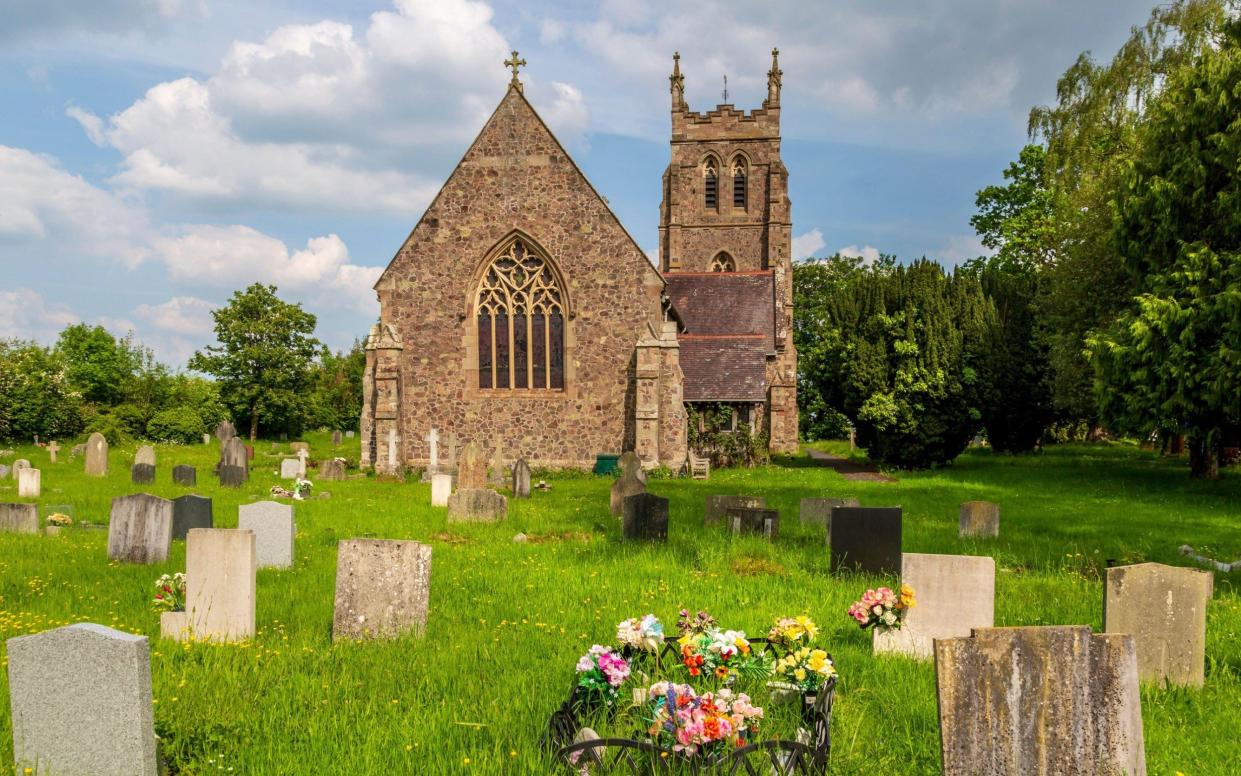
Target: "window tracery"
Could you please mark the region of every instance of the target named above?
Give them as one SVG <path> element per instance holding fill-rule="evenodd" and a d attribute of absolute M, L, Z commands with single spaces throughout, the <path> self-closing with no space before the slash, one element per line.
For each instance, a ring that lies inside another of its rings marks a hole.
<path fill-rule="evenodd" d="M 564 345 L 565 311 L 564 296 L 550 262 L 520 238 L 516 238 L 493 260 L 484 273 L 476 298 L 476 326 L 478 353 L 478 386 L 486 390 L 564 389 Z"/>

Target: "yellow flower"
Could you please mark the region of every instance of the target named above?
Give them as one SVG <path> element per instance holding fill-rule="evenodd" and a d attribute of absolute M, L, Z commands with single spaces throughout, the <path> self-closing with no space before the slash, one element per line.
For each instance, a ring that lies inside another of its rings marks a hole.
<path fill-rule="evenodd" d="M 814 622 L 809 619 L 806 615 L 801 615 L 796 618 L 796 622 L 805 633 L 809 639 L 814 639 L 818 633 L 818 629 Z"/>
<path fill-rule="evenodd" d="M 902 584 L 900 590 L 899 603 L 906 608 L 911 608 L 916 604 L 915 594 L 912 588 L 907 585 Z"/>
<path fill-rule="evenodd" d="M 794 673 L 795 678 L 799 681 L 804 681 L 807 677 L 806 670 L 802 668 L 798 668 Z"/>

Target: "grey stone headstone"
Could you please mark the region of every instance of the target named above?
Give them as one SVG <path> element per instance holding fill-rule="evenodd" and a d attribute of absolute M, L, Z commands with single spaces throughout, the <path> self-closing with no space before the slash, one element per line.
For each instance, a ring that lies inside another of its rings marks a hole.
<path fill-rule="evenodd" d="M 830 527 L 832 509 L 836 507 L 856 507 L 861 505 L 857 498 L 840 499 L 834 498 L 808 498 L 800 500 L 799 511 L 799 521 L 801 525 L 813 525 L 822 526 L 825 530 Z"/>
<path fill-rule="evenodd" d="M 289 568 L 293 565 L 296 528 L 293 506 L 272 501 L 264 501 L 239 506 L 238 528 L 252 530 L 255 534 L 259 567 Z"/>
<path fill-rule="evenodd" d="M 457 480 L 457 487 L 461 489 L 485 489 L 487 484 L 487 465 L 481 449 L 472 442 L 463 449 L 458 463 Z"/>
<path fill-rule="evenodd" d="M 706 496 L 706 503 L 704 519 L 704 525 L 716 525 L 725 520 L 727 510 L 732 507 L 759 508 L 765 508 L 765 500 L 760 497 L 728 495 Z"/>
<path fill-rule="evenodd" d="M 172 532 L 173 502 L 146 493 L 114 498 L 112 502 L 108 539 L 108 560 L 140 564 L 163 563 L 167 558 Z"/>
<path fill-rule="evenodd" d="M 202 441 L 203 445 L 209 445 L 211 441 L 212 435 L 208 433 L 204 433 L 202 436 Z"/>
<path fill-rule="evenodd" d="M 148 464 L 152 466 L 156 466 L 156 457 L 153 447 L 149 445 L 141 445 L 136 452 L 134 460 L 134 464 Z"/>
<path fill-rule="evenodd" d="M 181 486 L 190 487 L 196 486 L 196 467 L 184 464 L 175 466 L 172 471 L 173 482 Z"/>
<path fill-rule="evenodd" d="M 84 455 L 87 447 L 86 444 L 79 444 L 72 447 L 70 451 L 70 455 L 75 457 L 79 457 Z"/>
<path fill-rule="evenodd" d="M 240 466 L 224 465 L 219 468 L 219 478 L 221 486 L 235 488 L 239 488 L 247 482 L 248 478 L 247 468 Z"/>
<path fill-rule="evenodd" d="M 156 473 L 155 466 L 151 464 L 135 463 L 131 469 L 131 481 L 135 484 L 149 484 L 154 482 Z"/>
<path fill-rule="evenodd" d="M 341 431 L 337 430 L 332 433 L 332 444 L 335 446 L 339 446 L 342 442 L 342 435 Z"/>
<path fill-rule="evenodd" d="M 248 465 L 251 455 L 248 451 L 245 443 L 239 437 L 232 437 L 224 443 L 221 455 L 221 466 L 239 466 L 248 469 Z"/>
<path fill-rule="evenodd" d="M 1000 505 L 985 501 L 968 501 L 961 503 L 959 510 L 959 536 L 997 537 L 999 533 Z"/>
<path fill-rule="evenodd" d="M 636 464 L 622 466 L 620 475 L 613 483 L 610 494 L 610 509 L 613 516 L 622 516 L 624 500 L 630 496 L 646 492 L 646 481 L 640 465 Z M 632 461 L 637 462 L 637 457 L 630 452 L 621 456 L 624 463 L 626 455 L 632 456 Z"/>
<path fill-rule="evenodd" d="M 873 630 L 873 648 L 875 653 L 899 653 L 919 659 L 931 659 L 934 653 L 933 640 L 969 636 L 973 629 L 994 626 L 995 579 L 995 560 L 988 556 L 974 556 L 903 553 L 901 582 L 914 590 L 916 604 L 907 611 L 901 628 L 885 632 Z"/>
<path fill-rule="evenodd" d="M 11 473 L 11 478 L 15 481 L 19 479 L 20 472 L 23 470 L 32 468 L 30 462 L 26 459 L 18 459 L 13 462 Z"/>
<path fill-rule="evenodd" d="M 1104 631 L 1108 633 L 1127 633 L 1133 636 L 1137 653 L 1139 679 L 1153 683 L 1200 687 L 1204 682 L 1207 605 L 1213 594 L 1213 576 L 1211 572 L 1152 563 L 1107 568 L 1104 603 Z"/>
<path fill-rule="evenodd" d="M 1131 634 L 1092 634 L 1088 626 L 977 628 L 970 637 L 935 640 L 935 655 L 943 773 L 947 776 L 986 774 L 1124 774 L 1142 776 L 1146 773 L 1136 650 Z"/>
<path fill-rule="evenodd" d="M 531 470 L 529 465 L 524 459 L 520 459 L 513 465 L 512 474 L 512 488 L 514 496 L 520 498 L 529 498 L 531 486 Z"/>
<path fill-rule="evenodd" d="M 296 479 L 301 476 L 301 461 L 296 458 L 286 458 L 281 461 L 280 477 L 283 479 Z"/>
<path fill-rule="evenodd" d="M 8 465 L 0 464 L 0 479 L 8 479 L 10 476 L 10 468 Z"/>
<path fill-rule="evenodd" d="M 617 469 L 620 475 L 628 473 L 632 475 L 645 484 L 647 481 L 647 476 L 642 464 L 641 460 L 634 451 L 625 451 L 619 458 L 617 462 Z"/>
<path fill-rule="evenodd" d="M 867 573 L 901 575 L 901 563 L 902 511 L 900 507 L 836 507 L 833 512 L 829 529 L 830 561 L 831 571 L 851 570 Z"/>
<path fill-rule="evenodd" d="M 212 499 L 194 494 L 182 496 L 173 500 L 173 517 L 172 540 L 183 540 L 187 537 L 189 530 L 199 528 L 214 528 L 213 521 Z"/>
<path fill-rule="evenodd" d="M 318 474 L 318 479 L 326 481 L 342 481 L 346 479 L 345 462 L 338 459 L 328 459 L 320 463 Z"/>
<path fill-rule="evenodd" d="M 41 471 L 38 469 L 27 467 L 22 469 L 17 470 L 18 478 L 18 496 L 24 498 L 37 498 L 41 496 Z"/>
<path fill-rule="evenodd" d="M 351 439 L 355 437 L 355 431 L 353 430 L 347 430 L 345 433 L 346 438 L 350 438 Z"/>
<path fill-rule="evenodd" d="M 370 539 L 353 539 L 339 542 L 333 626 L 333 639 L 352 639 L 356 640 L 393 638 L 409 632 L 422 635 L 426 628 L 431 577 L 432 547 L 417 542 Z"/>
<path fill-rule="evenodd" d="M 507 500 L 504 496 L 486 488 L 459 488 L 448 497 L 448 522 L 460 521 L 465 522 L 492 522 L 505 519 L 507 515 Z"/>
<path fill-rule="evenodd" d="M 229 421 L 221 421 L 217 426 L 215 430 L 215 435 L 222 447 L 227 443 L 229 439 L 236 438 L 236 430 L 233 424 Z"/>
<path fill-rule="evenodd" d="M 779 530 L 779 514 L 777 510 L 765 508 L 729 507 L 726 512 L 726 519 L 733 534 L 750 534 L 764 536 L 769 539 L 777 538 Z"/>
<path fill-rule="evenodd" d="M 13 533 L 38 533 L 39 529 L 38 505 L 27 503 L 0 503 L 0 532 Z"/>
<path fill-rule="evenodd" d="M 156 776 L 158 772 L 154 729 L 149 648 L 146 637 L 120 632 L 98 624 L 80 623 L 37 634 L 7 640 L 8 667 L 15 760 L 19 773 L 28 768 L 34 773 L 64 776 Z"/>
<path fill-rule="evenodd" d="M 666 542 L 669 522 L 669 500 L 649 493 L 639 493 L 625 498 L 623 506 L 622 527 L 622 537 L 627 540 L 649 540 Z"/>
<path fill-rule="evenodd" d="M 90 435 L 86 444 L 85 457 L 85 472 L 87 476 L 103 477 L 108 474 L 108 443 L 102 434 L 95 432 Z"/>

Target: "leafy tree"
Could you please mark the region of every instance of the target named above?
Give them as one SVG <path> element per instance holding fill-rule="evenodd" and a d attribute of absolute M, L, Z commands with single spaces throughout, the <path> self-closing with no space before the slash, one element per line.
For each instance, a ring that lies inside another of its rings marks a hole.
<path fill-rule="evenodd" d="M 1110 327 L 1091 338 L 1090 346 L 1099 377 L 1100 398 L 1108 418 L 1127 429 L 1175 429 L 1188 434 L 1192 477 L 1216 477 L 1224 433 L 1241 425 L 1241 204 L 1241 20 L 1220 25 L 1221 40 L 1203 49 L 1191 64 L 1170 74 L 1139 132 L 1140 144 L 1115 202 L 1117 248 L 1140 293 Z"/>
<path fill-rule="evenodd" d="M 357 429 L 362 410 L 362 387 L 366 361 L 366 354 L 362 341 L 355 341 L 348 352 L 333 353 L 325 347 L 322 351 L 314 373 L 313 412 L 312 425 L 335 429 Z"/>
<path fill-rule="evenodd" d="M 201 417 L 191 406 L 179 406 L 160 411 L 152 418 L 146 430 L 148 438 L 161 442 L 185 444 L 197 443 L 205 431 L 205 425 Z"/>
<path fill-rule="evenodd" d="M 67 368 L 63 357 L 54 349 L 42 347 L 33 342 L 13 341 L 0 341 L 0 438 L 27 441 L 37 436 L 43 439 L 68 438 L 78 433 L 83 425 L 83 409 L 80 395 L 73 388 L 67 376 Z"/>
<path fill-rule="evenodd" d="M 235 292 L 227 305 L 212 312 L 218 343 L 194 354 L 189 363 L 189 368 L 215 376 L 219 382 L 221 399 L 238 422 L 249 425 L 249 437 L 256 440 L 261 423 L 270 428 L 297 428 L 304 416 L 307 391 L 312 385 L 312 362 L 322 346 L 313 335 L 317 319 L 298 304 L 285 303 L 277 297 L 275 287 L 256 283 L 244 290 Z"/>
<path fill-rule="evenodd" d="M 996 259 L 1002 265 L 1016 268 L 1039 269 L 1053 264 L 1055 255 L 1056 230 L 1054 194 L 1045 181 L 1046 150 L 1041 146 L 1031 144 L 1022 148 L 1018 160 L 1010 164 L 1002 175 L 1008 184 L 988 186 L 978 192 L 976 198 L 977 214 L 970 219 L 984 246 L 996 251 Z"/>
<path fill-rule="evenodd" d="M 119 341 L 101 326 L 90 326 L 81 323 L 67 326 L 60 334 L 56 346 L 66 365 L 66 376 L 72 386 L 86 401 L 107 406 L 119 404 L 125 399 L 125 393 L 132 377 L 139 366 L 140 356 L 127 339 Z"/>

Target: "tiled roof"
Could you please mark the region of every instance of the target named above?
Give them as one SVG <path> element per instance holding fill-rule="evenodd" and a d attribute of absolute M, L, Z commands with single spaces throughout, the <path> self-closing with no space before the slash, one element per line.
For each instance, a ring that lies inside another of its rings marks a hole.
<path fill-rule="evenodd" d="M 760 336 L 731 336 L 723 335 L 698 337 L 683 334 L 680 338 L 680 362 L 684 377 L 684 401 L 747 401 L 760 402 L 766 400 L 766 364 L 768 351 Z"/>

